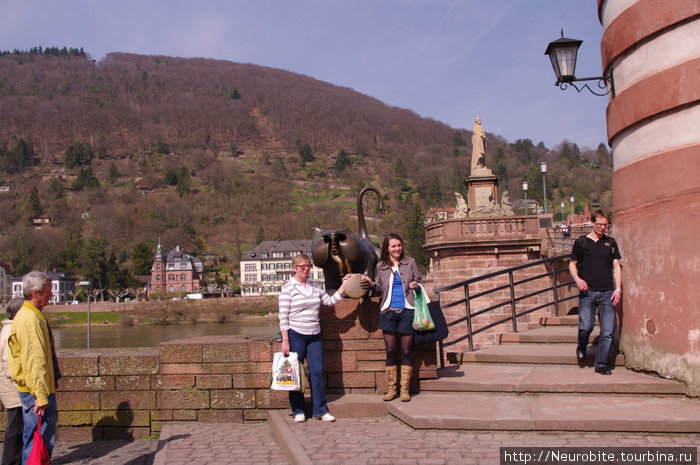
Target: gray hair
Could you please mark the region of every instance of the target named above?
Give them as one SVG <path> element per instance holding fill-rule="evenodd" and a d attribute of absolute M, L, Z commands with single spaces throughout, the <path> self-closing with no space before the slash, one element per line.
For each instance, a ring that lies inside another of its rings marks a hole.
<path fill-rule="evenodd" d="M 32 271 L 25 276 L 23 280 L 23 295 L 25 299 L 29 300 L 31 297 L 31 291 L 36 291 L 41 292 L 46 286 L 51 284 L 51 279 L 44 273 L 37 271 Z"/>
<path fill-rule="evenodd" d="M 25 300 L 21 297 L 15 297 L 7 304 L 6 311 L 7 315 L 10 320 L 14 319 L 15 316 L 22 306 Z"/>

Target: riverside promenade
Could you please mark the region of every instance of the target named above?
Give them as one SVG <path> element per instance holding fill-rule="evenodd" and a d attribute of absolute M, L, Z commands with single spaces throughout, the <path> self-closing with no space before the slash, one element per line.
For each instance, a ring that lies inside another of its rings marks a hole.
<path fill-rule="evenodd" d="M 287 464 L 360 465 L 424 465 L 499 464 L 499 447 L 697 447 L 700 441 L 697 434 L 604 433 L 576 432 L 522 432 L 413 429 L 390 415 L 361 418 L 338 418 L 335 424 L 312 420 L 295 424 L 286 412 L 272 411 L 269 422 L 234 424 L 174 424 L 165 426 L 159 440 L 138 439 L 131 441 L 100 441 L 89 443 L 74 443 L 58 442 L 52 460 L 52 464 L 95 465 L 221 465 L 234 464 L 283 465 Z"/>

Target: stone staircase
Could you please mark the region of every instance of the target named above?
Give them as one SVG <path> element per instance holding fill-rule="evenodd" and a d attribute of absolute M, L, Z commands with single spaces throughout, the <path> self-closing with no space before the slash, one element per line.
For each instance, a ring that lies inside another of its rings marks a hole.
<path fill-rule="evenodd" d="M 625 368 L 623 354 L 611 357 L 612 376 L 596 374 L 593 369 L 595 345 L 589 346 L 585 367 L 579 367 L 575 354 L 577 327 L 577 316 L 542 319 L 542 327 L 514 334 L 506 334 L 501 337 L 501 344 L 467 353 L 451 354 L 451 359 L 456 363 L 439 370 L 439 379 L 421 380 L 420 391 L 409 404 L 393 401 L 387 404 L 386 411 L 415 429 L 430 428 L 470 430 L 628 432 L 673 433 L 700 433 L 700 400 L 685 397 L 685 384 L 651 375 L 634 372 Z M 346 411 L 359 410 L 357 403 Z M 344 403 L 340 400 L 332 408 L 339 407 Z M 596 333 L 590 339 L 595 341 Z"/>

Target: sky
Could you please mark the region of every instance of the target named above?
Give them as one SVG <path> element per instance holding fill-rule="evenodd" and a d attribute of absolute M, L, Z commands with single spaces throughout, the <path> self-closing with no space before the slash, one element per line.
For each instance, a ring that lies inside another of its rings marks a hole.
<path fill-rule="evenodd" d="M 579 52 L 576 75 L 580 77 L 601 76 L 600 44 L 602 33 L 594 0 L 167 0 L 0 0 L 0 50 L 26 50 L 35 46 L 80 47 L 98 61 L 110 52 L 212 58 L 284 69 L 355 90 L 392 106 L 405 108 L 458 129 L 472 130 L 475 118 L 481 116 L 483 129 L 511 141 L 527 138 L 551 148 L 566 140 L 594 149 L 606 140 L 605 113 L 608 98 L 557 88 L 549 58 L 543 54 L 549 42 L 560 38 L 562 27 L 565 37 L 584 40 Z"/>

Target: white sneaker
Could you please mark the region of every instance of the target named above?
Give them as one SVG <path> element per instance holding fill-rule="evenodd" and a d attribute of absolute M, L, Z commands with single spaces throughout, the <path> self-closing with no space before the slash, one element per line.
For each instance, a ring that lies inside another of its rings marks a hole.
<path fill-rule="evenodd" d="M 333 422 L 337 419 L 334 416 L 329 413 L 325 413 L 324 415 L 320 417 L 320 420 L 328 422 Z"/>
<path fill-rule="evenodd" d="M 294 421 L 297 422 L 305 422 L 306 420 L 305 414 L 301 413 L 294 416 Z"/>

